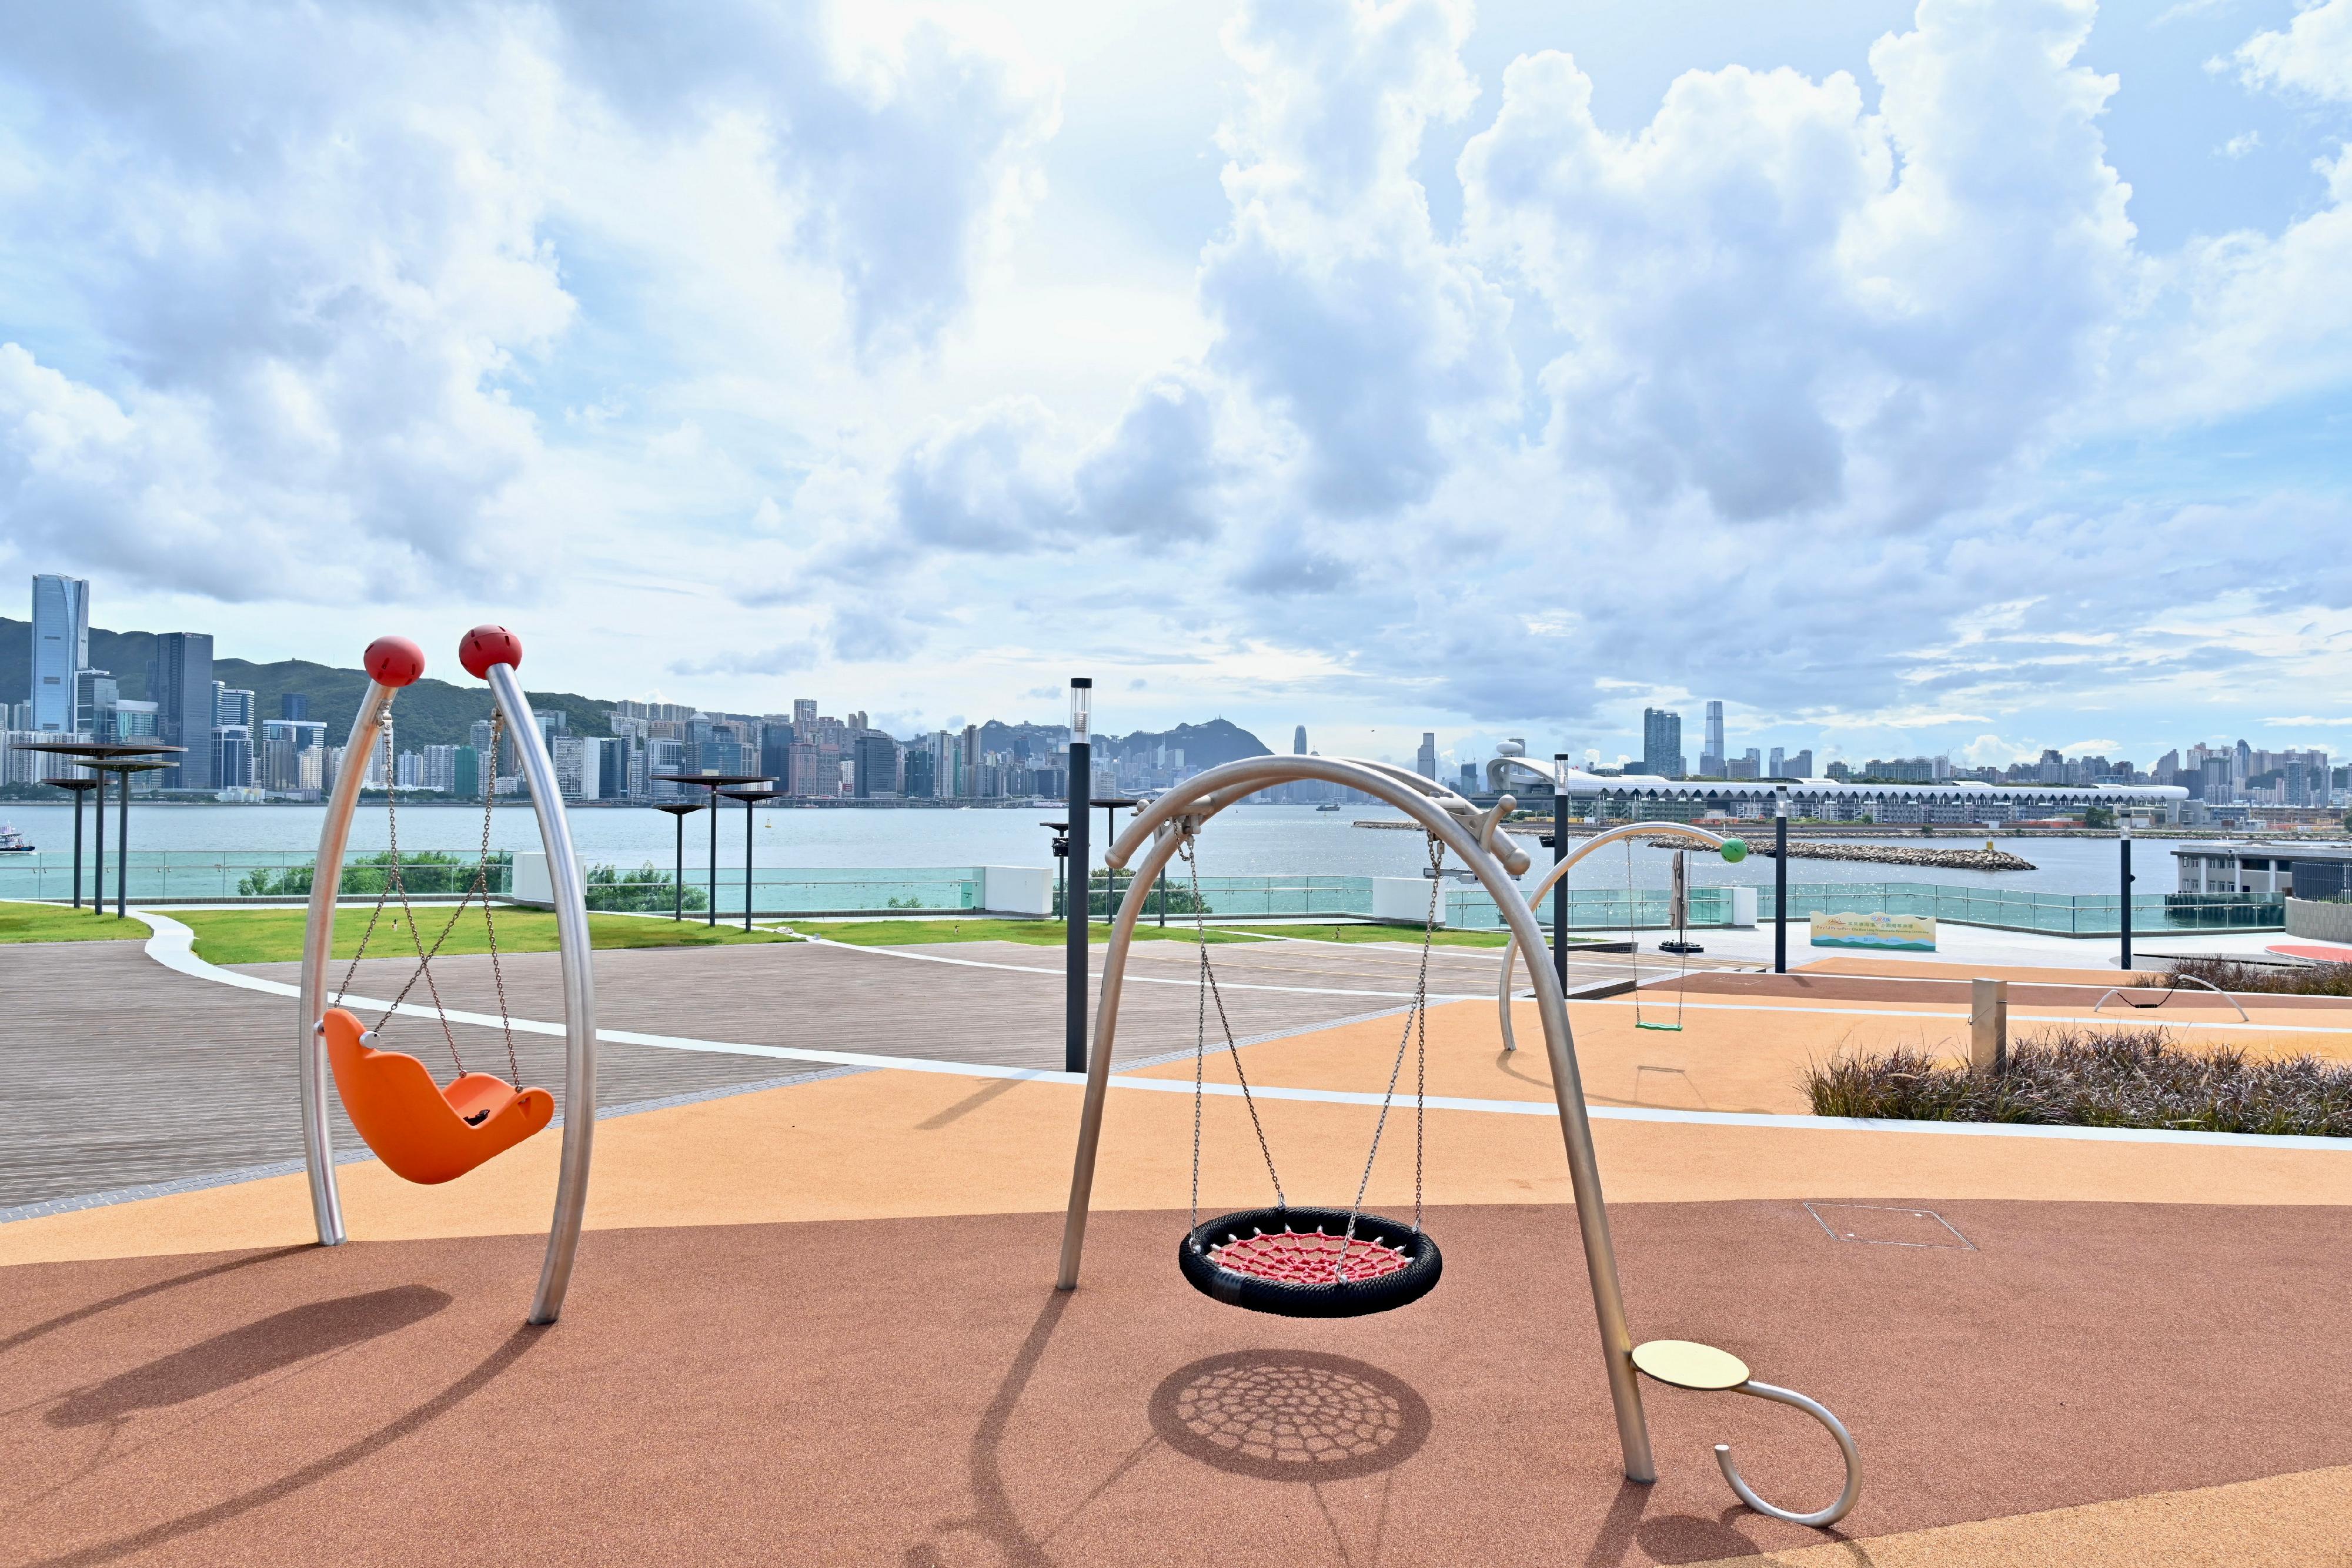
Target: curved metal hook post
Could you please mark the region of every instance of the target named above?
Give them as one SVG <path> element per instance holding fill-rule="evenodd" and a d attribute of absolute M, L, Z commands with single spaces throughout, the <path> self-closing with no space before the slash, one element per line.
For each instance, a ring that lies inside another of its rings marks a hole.
<path fill-rule="evenodd" d="M 1792 1406 L 1812 1416 L 1828 1429 L 1840 1448 L 1845 1469 L 1845 1481 L 1841 1494 L 1828 1508 L 1805 1514 L 1778 1507 L 1759 1498 L 1738 1473 L 1728 1445 L 1717 1444 L 1714 1452 L 1722 1475 L 1742 1503 L 1759 1513 L 1801 1526 L 1824 1529 L 1843 1519 L 1857 1502 L 1862 1484 L 1861 1462 L 1855 1444 L 1843 1423 L 1825 1406 L 1800 1393 L 1749 1379 L 1730 1390 Z"/>
<path fill-rule="evenodd" d="M 1551 864 L 1527 896 L 1530 911 L 1538 911 L 1542 898 L 1581 860 L 1602 847 L 1631 838 L 1664 835 L 1685 837 L 1719 851 L 1727 841 L 1715 833 L 1685 824 L 1668 821 L 1629 823 L 1595 833 L 1562 859 Z M 1521 955 L 1515 933 L 1507 936 L 1498 983 L 1498 1009 L 1505 1051 L 1515 1052 L 1517 1048 L 1511 1016 L 1511 977 Z"/>
<path fill-rule="evenodd" d="M 2162 1007 L 2184 982 L 2204 987 L 2229 1003 L 2238 1011 L 2242 1021 L 2251 1022 L 2250 1016 L 2233 995 L 2200 977 L 2176 974 L 2169 977 L 2173 983 L 2163 1000 L 2144 1007 L 2124 997 L 2126 1005 L 2138 1010 L 2153 1010 Z M 2097 1014 L 2108 1000 L 2122 995 L 2127 989 L 2150 988 L 2138 987 L 2116 987 L 2108 988 L 2095 1003 L 2093 1012 Z"/>

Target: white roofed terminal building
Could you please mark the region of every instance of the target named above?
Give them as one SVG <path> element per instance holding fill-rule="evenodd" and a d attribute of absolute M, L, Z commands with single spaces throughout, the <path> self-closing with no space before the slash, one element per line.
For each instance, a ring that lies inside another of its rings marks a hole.
<path fill-rule="evenodd" d="M 1608 775 L 1569 768 L 1565 777 L 1569 820 L 1617 821 L 1769 818 L 1784 792 L 1791 818 L 1843 822 L 1868 821 L 1891 825 L 1990 825 L 2078 817 L 2098 806 L 2134 826 L 2160 827 L 2177 821 L 2189 793 L 2179 786 L 2104 785 L 2087 788 L 2036 785 L 1996 785 L 1972 780 L 1913 783 L 1848 783 L 1828 779 L 1676 779 L 1651 774 Z M 1554 768 L 1528 758 L 1504 755 L 1486 764 L 1486 799 L 1510 790 L 1530 810 L 1549 810 L 1554 791 Z"/>

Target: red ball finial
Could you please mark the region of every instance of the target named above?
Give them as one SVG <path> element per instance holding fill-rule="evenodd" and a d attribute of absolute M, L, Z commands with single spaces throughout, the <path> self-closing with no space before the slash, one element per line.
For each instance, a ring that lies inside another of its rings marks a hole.
<path fill-rule="evenodd" d="M 486 678 L 489 666 L 501 664 L 519 668 L 522 652 L 520 638 L 501 625 L 487 624 L 473 628 L 460 642 L 459 657 L 464 668 L 478 678 Z"/>
<path fill-rule="evenodd" d="M 363 655 L 363 667 L 373 681 L 388 687 L 404 687 L 421 678 L 425 667 L 425 659 L 421 648 L 413 641 L 400 636 L 384 636 L 370 643 Z"/>

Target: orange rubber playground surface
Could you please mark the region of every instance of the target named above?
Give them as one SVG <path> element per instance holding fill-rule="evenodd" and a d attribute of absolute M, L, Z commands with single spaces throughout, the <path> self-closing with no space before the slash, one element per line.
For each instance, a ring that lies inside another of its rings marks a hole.
<path fill-rule="evenodd" d="M 448 1186 L 408 1186 L 367 1161 L 341 1168 L 352 1243 L 318 1249 L 299 1174 L 0 1224 L 0 1563 L 1070 1563 L 2295 1564 L 2352 1561 L 2352 1150 L 2286 1141 L 2032 1135 L 1805 1124 L 1796 1071 L 1844 1045 L 1966 1041 L 1965 989 L 1906 982 L 1954 971 L 1847 962 L 1762 987 L 1694 976 L 1681 1033 L 1636 1032 L 1621 1000 L 1571 1007 L 1634 1338 L 1704 1340 L 1835 1410 L 1860 1445 L 1861 1503 L 1830 1531 L 1765 1519 L 1731 1496 L 1710 1450 L 1727 1442 L 1759 1493 L 1788 1507 L 1819 1508 L 1839 1486 L 1838 1455 L 1820 1426 L 1765 1401 L 1643 1385 L 1660 1479 L 1624 1481 L 1542 1051 L 1503 1055 L 1492 1004 L 1449 1002 L 1433 1012 L 1424 1201 L 1445 1274 L 1428 1297 L 1393 1312 L 1331 1322 L 1257 1316 L 1208 1301 L 1178 1276 L 1193 1148 L 1190 1060 L 1114 1078 L 1081 1284 L 1052 1288 L 1081 1091 L 1068 1081 L 878 1069 L 623 1116 L 599 1124 L 588 1231 L 562 1322 L 525 1327 L 554 1184 L 555 1139 L 541 1136 Z M 1262 1115 L 1294 1201 L 1346 1204 L 1359 1177 L 1399 1022 L 1381 1017 L 1244 1047 Z M 2352 1008 L 2182 1009 L 2171 1021 L 2259 1048 L 2352 1053 Z M 1203 1213 L 1271 1200 L 1242 1103 L 1203 1102 Z M 2106 973 L 2017 974 L 2019 1016 L 2084 1017 Z M 1412 1210 L 1410 1102 L 1371 1177 L 1370 1207 Z"/>

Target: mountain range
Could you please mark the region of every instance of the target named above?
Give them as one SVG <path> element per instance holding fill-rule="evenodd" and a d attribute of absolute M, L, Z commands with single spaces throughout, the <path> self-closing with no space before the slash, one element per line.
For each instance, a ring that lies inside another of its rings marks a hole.
<path fill-rule="evenodd" d="M 363 671 L 294 659 L 261 664 L 216 655 L 213 676 L 231 688 L 255 691 L 257 718 L 279 717 L 281 697 L 291 693 L 308 698 L 308 719 L 326 725 L 331 742 L 341 743 L 369 683 Z M 398 746 L 404 748 L 467 742 L 472 724 L 490 717 L 493 701 L 487 685 L 459 685 L 427 676 L 402 692 L 394 707 Z M 1267 753 L 1269 748 L 1245 729 L 1221 718 L 1159 732 L 1142 731 L 1097 740 L 1103 758 L 1123 758 L 1165 747 L 1182 749 L 1187 766 L 1200 768 Z M 111 673 L 126 700 L 152 700 L 149 692 L 155 633 L 92 629 L 89 634 L 90 665 Z M 31 624 L 0 617 L 0 700 L 15 702 L 31 688 Z M 571 733 L 587 736 L 610 735 L 608 713 L 615 702 L 571 693 L 529 691 L 536 712 L 565 712 Z M 1067 738 L 1066 727 L 991 721 L 982 727 L 982 746 L 985 750 L 1012 751 L 1017 737 L 1029 738 L 1032 751 L 1049 751 Z"/>

